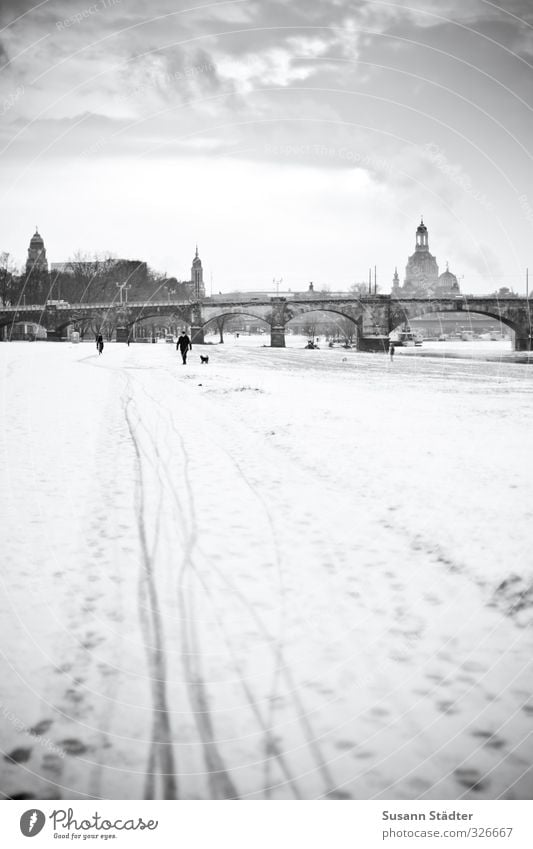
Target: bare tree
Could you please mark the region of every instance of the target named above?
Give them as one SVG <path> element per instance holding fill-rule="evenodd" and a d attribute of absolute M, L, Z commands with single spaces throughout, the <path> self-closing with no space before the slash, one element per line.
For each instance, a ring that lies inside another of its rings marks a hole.
<path fill-rule="evenodd" d="M 91 256 L 78 250 L 68 262 L 66 266 L 66 271 L 70 278 L 68 286 L 68 301 L 80 303 L 84 302 L 113 301 L 117 296 L 113 271 L 116 261 L 110 254 L 103 255 L 95 254 Z"/>
<path fill-rule="evenodd" d="M 357 332 L 357 326 L 354 321 L 346 317 L 340 317 L 336 323 L 340 334 L 346 346 L 347 345 L 351 345 L 353 342 Z"/>
<path fill-rule="evenodd" d="M 152 268 L 148 268 L 146 280 L 146 290 L 145 299 L 148 301 L 161 301 L 168 297 L 168 289 L 169 281 L 166 273 L 158 271 Z M 176 286 L 172 286 L 172 290 L 176 290 Z"/>
<path fill-rule="evenodd" d="M 304 334 L 310 339 L 314 340 L 317 330 L 318 324 L 318 320 L 316 314 L 311 317 L 306 317 L 305 323 L 304 323 L 302 328 Z"/>
<path fill-rule="evenodd" d="M 361 297 L 368 296 L 369 290 L 368 283 L 362 282 L 351 284 L 348 290 L 348 293 L 356 297 Z"/>
<path fill-rule="evenodd" d="M 14 274 L 15 276 L 16 270 L 14 264 L 10 261 L 8 252 L 2 252 L 0 255 L 0 301 L 2 305 L 10 305 L 15 293 Z"/>
<path fill-rule="evenodd" d="M 219 316 L 214 318 L 207 322 L 206 326 L 213 330 L 213 332 L 218 332 L 219 336 L 219 344 L 224 344 L 224 329 L 228 320 L 228 316 Z"/>

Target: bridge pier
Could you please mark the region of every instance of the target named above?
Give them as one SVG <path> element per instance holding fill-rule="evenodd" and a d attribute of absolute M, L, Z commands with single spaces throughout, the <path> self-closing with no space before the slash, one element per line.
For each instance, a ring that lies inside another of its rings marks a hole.
<path fill-rule="evenodd" d="M 203 326 L 193 324 L 191 327 L 191 344 L 205 344 L 204 335 L 204 330 Z"/>
<path fill-rule="evenodd" d="M 285 318 L 286 298 L 278 296 L 271 299 L 272 306 L 271 323 L 271 347 L 285 347 Z"/>
<path fill-rule="evenodd" d="M 271 330 L 271 347 L 278 347 L 285 348 L 285 329 L 284 325 L 272 325 Z"/>
<path fill-rule="evenodd" d="M 364 352 L 372 352 L 387 353 L 389 349 L 389 337 L 384 335 L 376 335 L 372 336 L 364 336 L 358 337 L 357 350 Z"/>
<path fill-rule="evenodd" d="M 516 332 L 515 334 L 514 347 L 515 351 L 533 351 L 533 341 L 532 336 L 527 333 L 520 333 Z"/>
<path fill-rule="evenodd" d="M 202 313 L 202 306 L 199 301 L 192 304 L 192 307 L 190 315 L 191 335 L 191 344 L 205 344 L 204 335 L 204 323 Z"/>
<path fill-rule="evenodd" d="M 47 334 L 46 341 L 53 341 L 58 342 L 62 341 L 62 330 L 52 330 L 48 329 Z"/>

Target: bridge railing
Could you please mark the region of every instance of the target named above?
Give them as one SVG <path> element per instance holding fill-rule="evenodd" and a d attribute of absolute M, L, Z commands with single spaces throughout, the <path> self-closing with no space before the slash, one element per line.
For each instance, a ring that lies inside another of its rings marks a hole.
<path fill-rule="evenodd" d="M 46 305 L 40 304 L 24 304 L 26 305 L 10 306 L 0 306 L 0 312 L 13 312 L 36 311 L 44 312 L 48 309 Z"/>
<path fill-rule="evenodd" d="M 107 302 L 66 304 L 60 305 L 34 304 L 23 304 L 6 306 L 0 305 L 0 311 L 5 312 L 43 311 L 54 310 L 58 312 L 66 312 L 96 309 L 106 309 L 117 308 L 117 309 L 158 307 L 181 306 L 192 306 L 190 301 L 179 302 L 166 300 L 164 301 L 155 301 L 129 302 L 121 304 L 118 302 Z"/>
<path fill-rule="evenodd" d="M 177 307 L 192 307 L 196 303 L 207 306 L 226 304 L 268 304 L 278 297 L 293 301 L 317 302 L 332 301 L 367 301 L 418 302 L 423 301 L 433 303 L 454 301 L 463 303 L 485 301 L 493 301 L 497 303 L 508 303 L 533 302 L 533 292 L 529 299 L 524 296 L 511 295 L 503 296 L 493 294 L 485 295 L 464 294 L 444 296 L 406 297 L 380 293 L 355 295 L 344 292 L 334 293 L 325 293 L 291 292 L 288 297 L 286 293 L 267 295 L 262 294 L 239 297 L 231 293 L 205 298 L 198 302 L 184 301 L 170 301 L 166 300 L 118 303 L 114 302 L 81 303 L 56 305 L 36 304 L 0 305 L 0 313 L 14 313 L 55 311 L 61 313 L 80 311 L 122 309 L 147 309 Z"/>

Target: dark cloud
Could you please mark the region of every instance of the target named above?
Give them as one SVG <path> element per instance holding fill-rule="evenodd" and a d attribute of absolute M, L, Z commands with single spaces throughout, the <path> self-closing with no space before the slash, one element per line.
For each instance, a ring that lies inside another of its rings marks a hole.
<path fill-rule="evenodd" d="M 0 4 L 0 25 L 7 26 L 14 24 L 19 19 L 26 20 L 37 17 L 42 20 L 45 17 L 52 14 L 54 3 L 50 2 L 41 3 L 30 0 L 3 0 Z"/>

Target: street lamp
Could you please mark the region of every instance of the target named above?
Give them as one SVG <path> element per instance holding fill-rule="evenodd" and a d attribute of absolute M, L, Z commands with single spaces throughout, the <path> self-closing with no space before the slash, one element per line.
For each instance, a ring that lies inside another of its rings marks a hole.
<path fill-rule="evenodd" d="M 131 288 L 131 284 L 128 285 L 126 282 L 122 283 L 116 283 L 117 288 L 119 288 L 120 300 L 120 304 L 124 303 L 123 302 L 123 291 L 124 289 L 126 293 L 125 296 L 125 302 L 127 302 L 127 291 Z"/>
<path fill-rule="evenodd" d="M 167 290 L 167 295 L 168 301 L 170 304 L 171 294 L 174 295 L 176 294 L 175 288 L 171 286 L 165 285 L 165 289 Z"/>
<path fill-rule="evenodd" d="M 273 282 L 276 286 L 276 294 L 278 297 L 279 293 L 279 287 L 282 282 L 283 282 L 283 278 L 275 279 L 274 277 Z"/>

